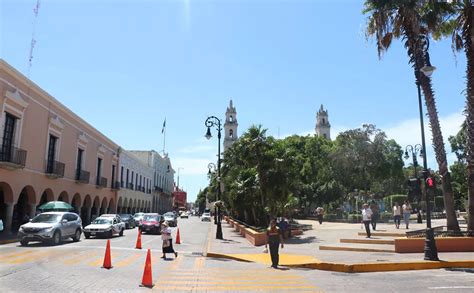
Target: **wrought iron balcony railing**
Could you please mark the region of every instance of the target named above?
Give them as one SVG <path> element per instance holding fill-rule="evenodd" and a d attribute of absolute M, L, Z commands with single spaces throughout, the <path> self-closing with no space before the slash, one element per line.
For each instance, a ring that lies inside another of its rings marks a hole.
<path fill-rule="evenodd" d="M 90 172 L 84 170 L 78 169 L 76 171 L 76 176 L 75 180 L 78 182 L 86 184 L 89 183 L 90 177 Z"/>
<path fill-rule="evenodd" d="M 103 177 L 99 177 L 98 179 L 97 177 L 96 186 L 102 188 L 108 187 L 107 186 L 107 178 Z"/>
<path fill-rule="evenodd" d="M 55 178 L 59 178 L 64 177 L 65 164 L 61 162 L 53 160 L 48 160 L 47 159 L 46 164 L 45 172 L 48 177 Z"/>
<path fill-rule="evenodd" d="M 122 184 L 121 183 L 120 181 L 115 181 L 112 185 L 112 189 L 118 190 L 120 189 Z"/>
<path fill-rule="evenodd" d="M 0 165 L 2 165 L 13 168 L 24 168 L 26 163 L 27 153 L 27 151 L 13 146 L 8 146 L 0 145 Z"/>

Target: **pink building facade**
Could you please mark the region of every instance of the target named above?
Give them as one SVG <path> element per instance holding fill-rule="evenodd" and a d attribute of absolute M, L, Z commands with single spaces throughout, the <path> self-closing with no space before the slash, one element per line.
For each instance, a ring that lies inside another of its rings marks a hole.
<path fill-rule="evenodd" d="M 93 216 L 116 211 L 117 205 L 117 190 L 121 186 L 118 178 L 119 162 L 119 146 L 98 131 L 0 58 L 0 219 L 4 221 L 5 231 L 14 231 L 21 224 L 36 214 L 38 206 L 51 200 L 60 200 L 70 203 L 82 219 L 85 226 Z"/>

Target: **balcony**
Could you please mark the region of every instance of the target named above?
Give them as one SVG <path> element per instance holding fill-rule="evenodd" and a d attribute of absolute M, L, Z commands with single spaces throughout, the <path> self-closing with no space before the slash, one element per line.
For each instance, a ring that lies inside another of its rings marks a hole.
<path fill-rule="evenodd" d="M 101 188 L 106 188 L 107 186 L 107 178 L 103 177 L 98 177 L 96 183 L 96 187 Z"/>
<path fill-rule="evenodd" d="M 24 168 L 26 163 L 27 151 L 22 149 L 17 148 L 12 146 L 8 147 L 9 146 L 0 146 L 0 167 L 8 169 L 15 169 Z"/>
<path fill-rule="evenodd" d="M 163 188 L 159 187 L 160 186 L 155 186 L 155 191 L 159 192 L 163 192 Z"/>
<path fill-rule="evenodd" d="M 120 181 L 115 181 L 112 185 L 112 189 L 116 190 L 120 190 L 120 189 L 122 185 Z"/>
<path fill-rule="evenodd" d="M 80 183 L 87 184 L 89 183 L 90 173 L 90 172 L 84 170 L 78 169 L 76 171 L 76 176 L 75 178 L 76 182 Z"/>
<path fill-rule="evenodd" d="M 127 188 L 133 190 L 134 185 L 132 184 L 134 183 L 128 183 L 127 186 Z"/>
<path fill-rule="evenodd" d="M 142 192 L 145 192 L 145 187 L 142 186 L 141 189 Z"/>
<path fill-rule="evenodd" d="M 65 164 L 61 162 L 52 160 L 50 161 L 46 161 L 46 165 L 45 172 L 46 176 L 53 179 L 60 178 L 64 177 Z"/>

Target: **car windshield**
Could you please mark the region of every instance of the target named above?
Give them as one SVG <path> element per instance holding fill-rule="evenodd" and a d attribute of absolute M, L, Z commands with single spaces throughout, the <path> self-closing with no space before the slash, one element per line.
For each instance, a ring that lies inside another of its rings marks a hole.
<path fill-rule="evenodd" d="M 62 215 L 56 214 L 41 214 L 33 218 L 32 222 L 35 223 L 55 223 L 59 222 L 62 217 Z"/>
<path fill-rule="evenodd" d="M 111 222 L 111 220 L 110 219 L 102 218 L 98 218 L 96 219 L 91 223 L 96 224 L 110 224 Z"/>
<path fill-rule="evenodd" d="M 208 213 L 204 213 L 203 216 L 210 216 L 210 214 Z"/>
<path fill-rule="evenodd" d="M 133 217 L 135 218 L 139 217 L 143 217 L 144 216 L 143 213 L 136 213 L 136 215 L 135 213 Z"/>
<path fill-rule="evenodd" d="M 154 215 L 148 215 L 144 216 L 144 221 L 158 221 L 158 216 Z"/>
<path fill-rule="evenodd" d="M 129 215 L 125 215 L 121 214 L 120 217 L 124 220 L 125 220 L 129 219 Z"/>
<path fill-rule="evenodd" d="M 174 214 L 172 213 L 166 213 L 162 216 L 169 218 L 167 217 L 173 217 L 174 219 Z"/>

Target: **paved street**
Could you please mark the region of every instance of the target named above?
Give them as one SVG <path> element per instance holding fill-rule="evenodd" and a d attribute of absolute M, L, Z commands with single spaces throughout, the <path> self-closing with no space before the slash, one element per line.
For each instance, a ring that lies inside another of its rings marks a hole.
<path fill-rule="evenodd" d="M 78 243 L 67 242 L 55 247 L 38 244 L 22 247 L 17 243 L 0 246 L 0 288 L 9 292 L 42 291 L 54 292 L 71 291 L 103 292 L 120 291 L 146 291 L 150 289 L 138 287 L 142 277 L 147 248 L 152 248 L 152 263 L 154 287 L 153 291 L 161 292 L 218 291 L 261 291 L 340 292 L 344 291 L 359 292 L 368 290 L 373 291 L 383 288 L 389 292 L 404 290 L 417 290 L 421 292 L 442 291 L 462 291 L 468 292 L 474 290 L 474 277 L 473 272 L 440 270 L 429 271 L 353 274 L 349 274 L 303 269 L 288 269 L 274 270 L 263 264 L 241 262 L 222 259 L 205 258 L 201 255 L 208 245 L 209 236 L 213 237 L 210 229 L 212 224 L 200 222 L 198 218 L 179 219 L 179 224 L 182 244 L 174 246 L 179 253 L 177 260 L 161 260 L 161 238 L 157 235 L 142 235 L 143 250 L 134 250 L 137 233 L 137 229 L 127 230 L 124 237 L 114 237 L 111 241 L 113 269 L 109 270 L 101 268 L 107 239 L 83 239 Z"/>

